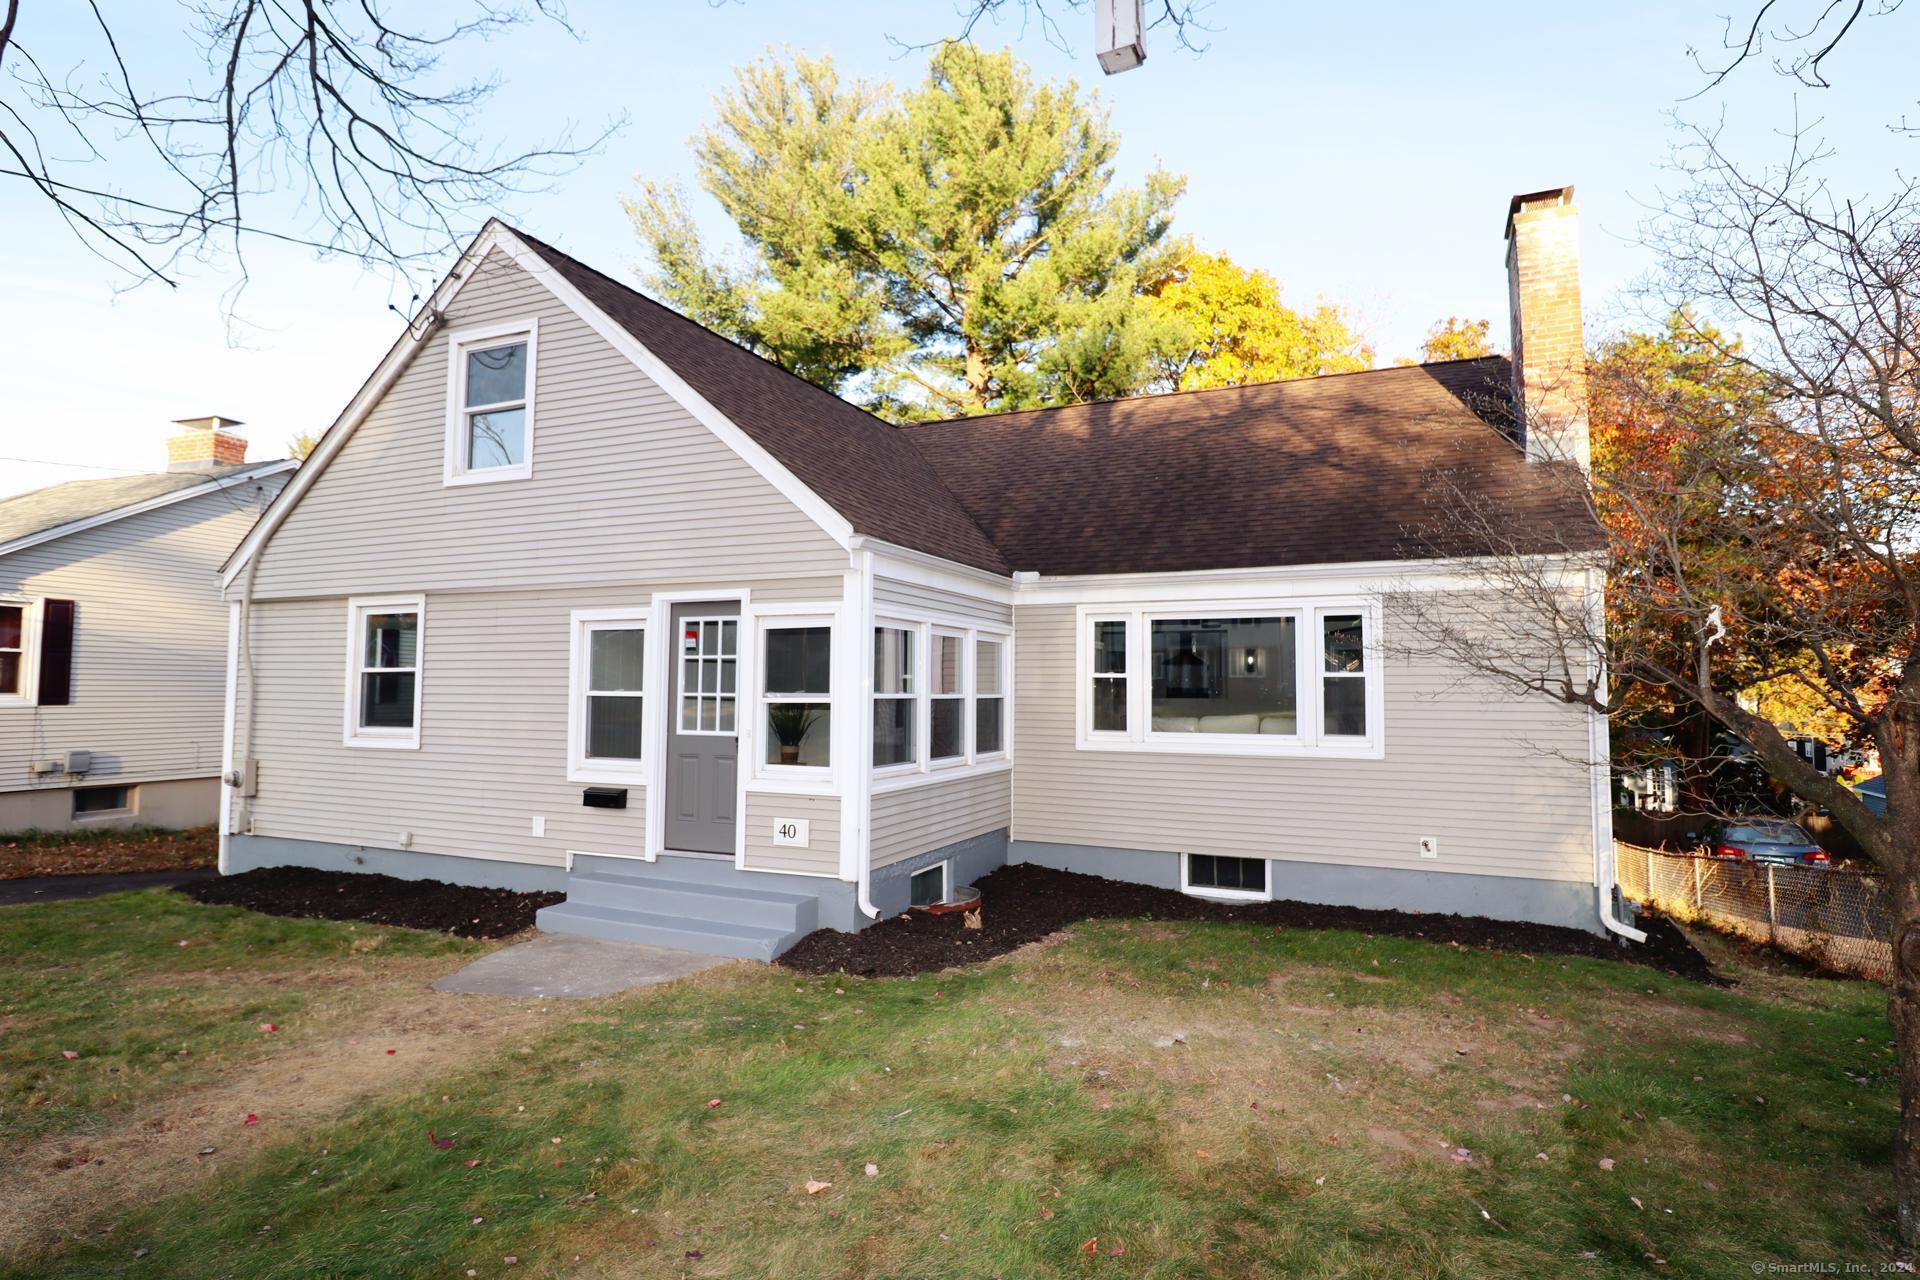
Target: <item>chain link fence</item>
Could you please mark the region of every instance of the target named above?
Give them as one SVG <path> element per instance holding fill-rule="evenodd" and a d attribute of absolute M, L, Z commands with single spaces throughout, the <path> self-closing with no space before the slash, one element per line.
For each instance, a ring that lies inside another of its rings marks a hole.
<path fill-rule="evenodd" d="M 1890 896 L 1880 876 L 1851 870 L 1797 865 L 1775 865 L 1660 851 L 1616 841 L 1617 880 L 1624 896 L 1679 920 L 1703 922 L 1739 936 L 1779 947 L 1832 970 L 1883 982 L 1892 978 L 1892 916 Z"/>

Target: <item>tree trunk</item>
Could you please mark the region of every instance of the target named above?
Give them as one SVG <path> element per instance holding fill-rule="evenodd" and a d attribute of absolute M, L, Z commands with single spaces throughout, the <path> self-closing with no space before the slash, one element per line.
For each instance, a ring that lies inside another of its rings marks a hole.
<path fill-rule="evenodd" d="M 1894 962 L 1894 982 L 1889 1003 L 1900 1080 L 1900 1111 L 1893 1156 L 1898 1228 L 1901 1240 L 1908 1248 L 1920 1248 L 1920 912 L 1916 912 L 1911 892 L 1900 893 Z"/>
<path fill-rule="evenodd" d="M 989 396 L 991 370 L 984 352 L 969 342 L 965 356 L 965 376 L 970 404 L 970 412 L 985 412 L 990 409 Z"/>

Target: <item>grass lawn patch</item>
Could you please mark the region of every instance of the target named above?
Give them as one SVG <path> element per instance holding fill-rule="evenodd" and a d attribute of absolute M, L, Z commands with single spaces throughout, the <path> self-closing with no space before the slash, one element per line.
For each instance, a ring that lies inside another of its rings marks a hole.
<path fill-rule="evenodd" d="M 101 874 L 198 869 L 214 866 L 217 858 L 217 836 L 213 826 L 178 831 L 147 827 L 54 832 L 31 831 L 0 835 L 0 880 L 62 875 Z"/>
<path fill-rule="evenodd" d="M 1883 993 L 1869 985 L 1741 969 L 1738 955 L 1716 956 L 1746 985 L 1728 990 L 1588 957 L 1515 955 L 1364 933 L 1201 921 L 1104 920 L 969 971 L 874 980 L 741 964 L 554 1014 L 549 1032 L 372 1100 L 337 1120 L 253 1151 L 219 1178 L 122 1213 L 106 1231 L 17 1258 L 17 1276 L 894 1276 L 898 1277 L 1748 1275 L 1753 1264 L 1891 1260 L 1889 1145 L 1896 1103 Z"/>

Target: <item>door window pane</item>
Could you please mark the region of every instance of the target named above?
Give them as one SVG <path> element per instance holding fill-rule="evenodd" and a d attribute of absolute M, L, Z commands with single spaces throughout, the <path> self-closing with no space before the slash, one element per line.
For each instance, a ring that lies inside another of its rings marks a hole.
<path fill-rule="evenodd" d="M 1156 619 L 1151 623 L 1152 729 L 1157 733 L 1259 734 L 1288 735 L 1297 734 L 1296 665 L 1297 618 L 1288 616 L 1205 619 Z"/>
<path fill-rule="evenodd" d="M 682 660 L 679 665 L 681 709 L 678 732 L 730 734 L 736 732 L 738 622 L 734 618 L 684 618 L 679 629 Z"/>

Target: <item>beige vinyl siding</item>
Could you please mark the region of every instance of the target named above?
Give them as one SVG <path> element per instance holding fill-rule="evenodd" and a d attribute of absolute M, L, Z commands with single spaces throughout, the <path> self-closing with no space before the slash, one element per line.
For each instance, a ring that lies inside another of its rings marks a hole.
<path fill-rule="evenodd" d="M 257 518 L 263 500 L 286 481 L 282 474 L 177 502 L 26 548 L 0 559 L 0 590 L 77 602 L 70 706 L 0 707 L 0 791 L 74 785 L 64 774 L 33 778 L 30 760 L 70 750 L 91 750 L 94 766 L 82 785 L 108 785 L 174 778 L 217 777 L 221 768 L 228 615 L 219 590 L 218 567 Z"/>
<path fill-rule="evenodd" d="M 747 869 L 837 876 L 839 869 L 841 800 L 836 796 L 809 796 L 749 792 L 746 798 L 745 864 Z M 774 823 L 791 817 L 809 821 L 809 845 L 804 848 L 773 843 Z"/>
<path fill-rule="evenodd" d="M 1015 748 L 1021 774 L 1014 798 L 1013 839 L 1093 846 L 1281 858 L 1359 866 L 1588 881 L 1594 870 L 1586 713 L 1542 700 L 1505 696 L 1477 683 L 1461 681 L 1437 661 L 1389 657 L 1384 669 L 1385 759 L 1247 758 L 1076 750 L 1075 744 L 1076 612 L 1072 605 L 1040 605 L 1017 609 Z M 1422 836 L 1438 837 L 1440 857 L 1430 860 L 1417 856 Z M 1390 653 L 1400 648 L 1389 603 L 1385 622 Z"/>
<path fill-rule="evenodd" d="M 877 792 L 872 797 L 872 865 L 877 868 L 980 835 L 1007 828 L 1012 816 L 1013 790 L 1011 770 L 1001 769 Z"/>
<path fill-rule="evenodd" d="M 645 591 L 568 589 L 536 592 L 433 593 L 427 596 L 421 642 L 421 745 L 417 751 L 345 747 L 347 599 L 260 602 L 253 609 L 253 655 L 259 675 L 258 728 L 252 743 L 260 791 L 251 804 L 252 834 L 399 849 L 403 831 L 412 833 L 411 851 L 562 865 L 567 850 L 636 855 L 644 851 L 645 787 L 632 786 L 625 810 L 586 809 L 581 803 L 582 784 L 566 780 L 571 609 L 646 605 Z M 534 816 L 546 817 L 545 837 L 530 834 Z"/>
<path fill-rule="evenodd" d="M 877 615 L 902 617 L 910 619 L 935 618 L 954 618 L 974 625 L 1005 630 L 1012 627 L 1012 607 L 1009 603 L 996 602 L 940 588 L 876 577 L 874 584 L 874 607 Z"/>
<path fill-rule="evenodd" d="M 726 582 L 840 575 L 846 554 L 810 519 L 586 324 L 497 252 L 488 256 L 450 306 L 444 322 L 287 517 L 262 552 L 255 592 L 261 598 L 555 585 L 560 582 L 643 582 L 669 590 Z M 532 478 L 448 487 L 443 484 L 450 330 L 538 318 Z"/>

